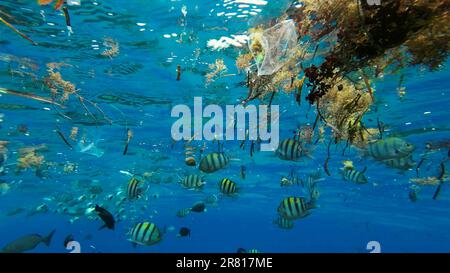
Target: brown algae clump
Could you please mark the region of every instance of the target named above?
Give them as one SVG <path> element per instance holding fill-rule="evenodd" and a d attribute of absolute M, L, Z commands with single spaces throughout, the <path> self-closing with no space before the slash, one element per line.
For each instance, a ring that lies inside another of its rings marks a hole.
<path fill-rule="evenodd" d="M 26 147 L 19 149 L 19 155 L 17 161 L 17 171 L 19 171 L 25 169 L 33 168 L 37 170 L 38 169 L 44 164 L 45 160 L 44 156 L 40 155 L 39 152 L 47 149 L 46 145 L 38 145 L 40 146 Z"/>
<path fill-rule="evenodd" d="M 222 74 L 227 71 L 227 67 L 224 62 L 223 59 L 216 59 L 214 63 L 208 65 L 210 72 L 205 75 L 206 79 L 206 84 L 209 84 L 213 82 L 224 75 Z"/>
<path fill-rule="evenodd" d="M 327 93 L 320 99 L 320 104 L 318 101 L 318 110 L 326 124 L 333 129 L 334 137 L 340 140 L 346 140 L 362 148 L 369 142 L 371 133 L 376 134 L 377 130 L 371 129 L 370 131 L 363 128 L 360 123 L 363 116 L 369 109 L 372 102 L 370 94 L 357 89 L 352 83 L 345 79 L 337 79 Z"/>
<path fill-rule="evenodd" d="M 113 39 L 111 38 L 105 38 L 103 44 L 104 46 L 108 48 L 101 53 L 101 56 L 110 58 L 115 57 L 120 53 L 119 48 L 119 43 Z"/>
<path fill-rule="evenodd" d="M 69 66 L 68 64 L 62 63 L 48 63 L 47 68 L 48 76 L 44 80 L 45 83 L 50 90 L 53 98 L 55 99 L 58 98 L 62 103 L 68 100 L 70 96 L 77 93 L 77 90 L 74 84 L 70 82 L 63 79 L 59 70 L 64 66 Z"/>

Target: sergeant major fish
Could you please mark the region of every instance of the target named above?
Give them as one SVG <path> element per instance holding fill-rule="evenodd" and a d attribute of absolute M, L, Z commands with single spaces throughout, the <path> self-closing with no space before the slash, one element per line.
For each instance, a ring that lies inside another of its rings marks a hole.
<path fill-rule="evenodd" d="M 348 160 L 344 160 L 346 161 L 343 161 L 344 166 L 341 169 L 342 178 L 347 181 L 354 182 L 352 183 L 359 184 L 364 184 L 368 182 L 366 177 L 364 174 L 367 168 L 365 168 L 360 172 L 355 169 L 352 161 Z"/>
<path fill-rule="evenodd" d="M 223 168 L 226 167 L 230 160 L 230 158 L 223 153 L 221 152 L 215 152 L 209 154 L 202 158 L 199 165 L 199 169 L 203 172 L 207 173 L 211 173 Z"/>
<path fill-rule="evenodd" d="M 152 245 L 158 243 L 161 239 L 161 233 L 157 226 L 153 223 L 147 222 L 142 222 L 144 223 L 139 223 L 134 226 L 130 231 L 129 234 L 130 236 L 129 241 L 131 241 L 134 247 L 138 244 L 141 245 L 147 246 Z"/>
<path fill-rule="evenodd" d="M 275 224 L 281 228 L 284 229 L 292 229 L 294 226 L 294 222 L 291 220 L 281 216 L 279 216 L 275 221 L 274 219 L 274 224 Z"/>
<path fill-rule="evenodd" d="M 189 175 L 183 179 L 180 180 L 179 183 L 186 188 L 193 189 L 197 189 L 203 187 L 203 186 L 205 183 L 200 175 L 192 174 L 190 175 Z"/>
<path fill-rule="evenodd" d="M 306 156 L 311 157 L 308 150 L 305 149 L 299 141 L 292 139 L 286 139 L 281 142 L 278 147 L 275 153 L 279 156 L 278 157 L 284 160 L 296 161 L 300 159 L 302 156 Z"/>
<path fill-rule="evenodd" d="M 227 178 L 223 178 L 219 183 L 219 188 L 221 192 L 228 195 L 236 193 L 238 189 L 236 183 Z"/>
<path fill-rule="evenodd" d="M 134 200 L 138 199 L 143 195 L 144 189 L 141 187 L 140 187 L 143 181 L 134 176 L 129 180 L 127 187 L 127 198 L 130 200 Z"/>
<path fill-rule="evenodd" d="M 181 218 L 185 217 L 190 213 L 191 209 L 192 208 L 184 208 L 186 209 L 181 209 L 177 212 L 176 216 Z"/>
<path fill-rule="evenodd" d="M 315 201 L 313 199 L 308 201 L 303 197 L 292 197 L 292 196 L 283 199 L 280 204 L 277 210 L 279 214 L 283 217 L 287 219 L 292 220 L 303 218 L 310 214 L 309 210 L 315 208 L 316 208 Z"/>
<path fill-rule="evenodd" d="M 364 173 L 366 173 L 365 172 L 367 168 L 364 168 L 361 172 L 356 170 L 352 168 L 347 168 L 343 170 L 343 176 L 344 180 L 352 182 L 358 184 L 363 184 L 368 183 L 368 181 Z"/>
<path fill-rule="evenodd" d="M 367 149 L 367 153 L 375 159 L 378 160 L 384 160 L 409 156 L 415 149 L 414 145 L 408 143 L 400 138 L 394 137 L 390 137 L 385 139 L 381 139 L 375 142 L 369 143 Z"/>

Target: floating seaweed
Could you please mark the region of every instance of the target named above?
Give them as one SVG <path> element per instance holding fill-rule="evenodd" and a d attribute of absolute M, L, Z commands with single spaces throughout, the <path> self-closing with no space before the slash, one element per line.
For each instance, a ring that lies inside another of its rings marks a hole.
<path fill-rule="evenodd" d="M 76 141 L 77 140 L 78 130 L 80 128 L 76 127 L 72 127 L 71 132 L 69 138 L 74 141 Z"/>
<path fill-rule="evenodd" d="M 70 98 L 72 96 L 76 98 L 82 107 L 86 114 L 96 122 L 97 122 L 97 118 L 88 107 L 87 104 L 93 107 L 96 111 L 100 113 L 103 119 L 108 121 L 109 123 L 113 123 L 106 115 L 100 107 L 95 103 L 85 98 L 79 94 L 79 91 L 74 84 L 69 81 L 64 80 L 59 70 L 63 67 L 71 66 L 64 63 L 48 63 L 47 68 L 48 76 L 44 78 L 44 83 L 50 90 L 52 97 L 52 101 L 54 102 L 57 100 L 63 104 L 67 102 Z M 58 111 L 59 114 L 68 119 L 70 119 L 70 117 Z"/>
<path fill-rule="evenodd" d="M 40 169 L 45 162 L 45 157 L 38 152 L 44 151 L 47 149 L 46 145 L 42 144 L 37 146 L 26 147 L 19 149 L 18 154 L 17 164 L 16 167 L 16 171 L 19 172 L 22 170 L 32 168 L 36 170 Z"/>
<path fill-rule="evenodd" d="M 105 38 L 103 44 L 104 46 L 108 48 L 109 49 L 105 49 L 101 54 L 101 56 L 110 58 L 111 60 L 114 56 L 115 57 L 120 53 L 119 48 L 119 43 L 113 39 L 111 38 Z"/>
<path fill-rule="evenodd" d="M 207 85 L 213 82 L 223 76 L 226 71 L 227 71 L 227 67 L 224 62 L 223 59 L 216 59 L 214 63 L 208 65 L 210 71 L 205 76 Z"/>

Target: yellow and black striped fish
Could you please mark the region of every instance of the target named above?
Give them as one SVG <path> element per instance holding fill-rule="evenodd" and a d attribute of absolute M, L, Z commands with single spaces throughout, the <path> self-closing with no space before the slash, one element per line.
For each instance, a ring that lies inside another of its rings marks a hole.
<path fill-rule="evenodd" d="M 190 213 L 191 209 L 189 208 L 184 208 L 186 209 L 181 209 L 177 212 L 176 216 L 181 218 L 185 217 Z"/>
<path fill-rule="evenodd" d="M 190 174 L 192 175 L 189 175 L 180 181 L 181 184 L 186 188 L 194 189 L 196 188 L 200 188 L 206 183 L 202 180 L 201 176 L 194 174 Z"/>
<path fill-rule="evenodd" d="M 382 162 L 388 166 L 394 168 L 402 170 L 407 170 L 412 168 L 417 165 L 416 164 L 416 163 L 412 158 L 412 156 L 405 156 L 407 157 L 396 158 L 384 160 Z"/>
<path fill-rule="evenodd" d="M 127 197 L 129 200 L 133 200 L 137 199 L 142 196 L 143 190 L 140 186 L 143 181 L 139 179 L 135 176 L 134 176 L 129 180 L 127 188 Z"/>
<path fill-rule="evenodd" d="M 130 234 L 130 238 L 129 241 L 130 241 L 134 244 L 136 244 L 148 246 L 156 243 L 160 241 L 161 239 L 161 234 L 155 223 L 143 222 L 143 223 L 139 223 L 134 226 L 131 230 L 129 234 Z"/>
<path fill-rule="evenodd" d="M 412 144 L 408 143 L 400 138 L 394 137 L 390 137 L 385 139 L 381 139 L 375 142 L 369 144 L 367 149 L 367 153 L 375 159 L 378 160 L 384 160 L 404 157 L 409 155 L 413 152 L 415 148 Z"/>
<path fill-rule="evenodd" d="M 220 191 L 225 194 L 233 194 L 237 192 L 237 184 L 229 179 L 228 178 L 223 178 L 219 184 Z"/>
<path fill-rule="evenodd" d="M 343 170 L 343 176 L 344 180 L 352 182 L 358 184 L 363 184 L 368 183 L 368 181 L 364 173 L 365 172 L 367 168 L 364 168 L 364 170 L 360 172 L 352 168 L 347 168 Z"/>
<path fill-rule="evenodd" d="M 199 169 L 204 172 L 207 173 L 211 173 L 223 168 L 226 167 L 229 161 L 229 157 L 227 156 L 223 153 L 214 152 L 209 154 L 202 158 L 202 159 L 199 165 Z"/>
<path fill-rule="evenodd" d="M 274 219 L 274 223 L 280 227 L 280 228 L 285 229 L 292 229 L 294 226 L 294 222 L 291 220 L 281 216 L 279 216 L 275 221 Z"/>
<path fill-rule="evenodd" d="M 315 207 L 313 201 L 313 200 L 307 202 L 305 198 L 301 197 L 288 197 L 284 199 L 283 199 L 280 204 L 278 208 L 278 212 L 279 214 L 287 219 L 291 220 L 303 218 L 309 215 L 309 210 Z"/>
<path fill-rule="evenodd" d="M 291 139 L 287 139 L 282 141 L 279 145 L 278 150 L 277 148 L 276 153 L 281 159 L 286 160 L 290 160 L 295 161 L 299 159 L 300 159 L 300 157 L 304 155 L 308 155 L 307 153 L 302 147 L 300 142 L 296 140 Z"/>

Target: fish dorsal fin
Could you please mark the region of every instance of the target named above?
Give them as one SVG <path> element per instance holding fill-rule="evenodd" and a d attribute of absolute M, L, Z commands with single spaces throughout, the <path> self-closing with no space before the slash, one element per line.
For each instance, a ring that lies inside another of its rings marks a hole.
<path fill-rule="evenodd" d="M 363 174 L 366 172 L 367 168 L 367 166 L 365 166 L 363 170 L 360 172 Z"/>

